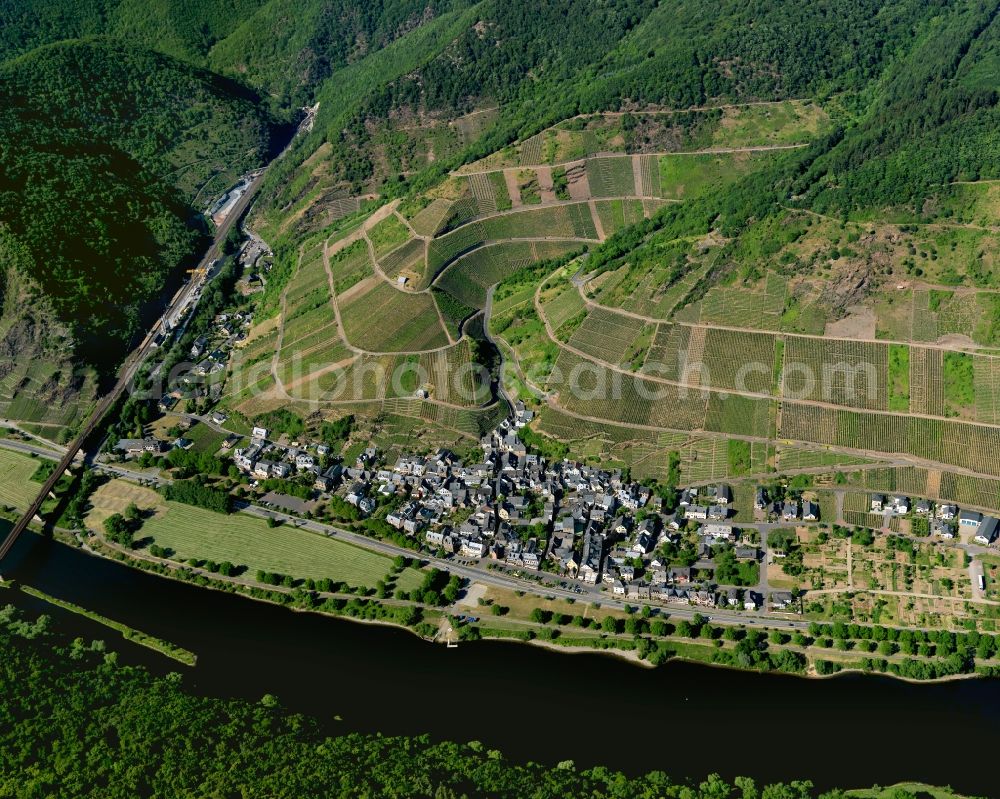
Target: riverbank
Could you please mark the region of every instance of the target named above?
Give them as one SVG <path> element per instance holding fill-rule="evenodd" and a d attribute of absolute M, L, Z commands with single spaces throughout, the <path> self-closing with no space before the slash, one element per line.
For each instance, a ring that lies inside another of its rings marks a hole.
<path fill-rule="evenodd" d="M 468 643 L 478 640 L 523 643 L 562 654 L 606 654 L 647 670 L 669 661 L 679 661 L 734 671 L 785 674 L 811 680 L 854 674 L 884 676 L 910 684 L 924 685 L 988 678 L 993 675 L 973 671 L 916 678 L 895 673 L 890 664 L 902 663 L 902 654 L 890 660 L 867 658 L 870 668 L 840 650 L 811 646 L 798 648 L 790 644 L 763 644 L 769 652 L 746 667 L 737 662 L 733 639 L 675 636 L 624 636 L 621 632 L 576 636 L 573 630 L 514 618 L 505 619 L 516 628 L 494 629 L 489 616 L 474 624 L 455 624 L 458 641 Z M 124 549 L 104 541 L 99 535 L 86 544 L 68 530 L 56 530 L 55 538 L 92 556 L 117 562 L 142 571 L 219 592 L 233 594 L 298 611 L 333 618 L 402 629 L 426 642 L 438 643 L 437 624 L 446 616 L 462 616 L 470 608 L 430 606 L 353 594 L 327 594 L 295 588 L 260 584 L 245 578 L 226 578 L 217 574 L 164 559 Z M 405 608 L 421 612 L 417 623 L 402 622 L 392 616 Z M 774 668 L 773 659 L 780 655 L 804 660 L 799 666 L 780 663 L 781 668 Z M 731 629 L 752 633 L 741 625 L 718 625 L 717 633 Z M 830 668 L 821 673 L 816 664 Z M 728 655 L 720 662 L 720 652 Z M 769 628 L 759 630 L 766 636 Z"/>
<path fill-rule="evenodd" d="M 163 639 L 151 635 L 70 602 L 56 598 L 36 588 L 26 585 L 16 586 L 12 583 L 6 583 L 4 588 L 15 588 L 23 593 L 50 604 L 98 623 L 121 634 L 124 639 L 155 651 L 189 667 L 195 667 L 198 657 L 192 652 Z"/>

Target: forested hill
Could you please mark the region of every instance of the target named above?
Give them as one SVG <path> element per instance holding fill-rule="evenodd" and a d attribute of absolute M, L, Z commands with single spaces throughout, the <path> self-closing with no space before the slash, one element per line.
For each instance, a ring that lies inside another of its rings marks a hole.
<path fill-rule="evenodd" d="M 184 259 L 194 257 L 204 233 L 192 206 L 212 199 L 202 188 L 220 165 L 230 177 L 261 164 L 269 148 L 272 123 L 248 90 L 170 57 L 132 45 L 102 40 L 83 40 L 48 45 L 0 65 L 0 221 L 31 255 L 28 274 L 41 286 L 61 320 L 70 325 L 79 350 L 90 363 L 109 366 L 139 330 L 143 307 L 155 302 Z"/>

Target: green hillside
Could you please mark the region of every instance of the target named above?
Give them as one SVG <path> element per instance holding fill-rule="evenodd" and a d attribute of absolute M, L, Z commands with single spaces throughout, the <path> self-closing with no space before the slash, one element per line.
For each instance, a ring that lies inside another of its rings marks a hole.
<path fill-rule="evenodd" d="M 180 263 L 195 256 L 205 234 L 194 216 L 194 203 L 203 205 L 236 175 L 261 163 L 270 146 L 271 123 L 248 91 L 228 81 L 152 51 L 101 39 L 52 44 L 0 65 L 0 223 L 27 253 L 17 268 L 19 278 L 36 282 L 59 322 L 66 326 L 81 361 L 105 369 L 119 359 L 168 284 L 177 283 Z"/>

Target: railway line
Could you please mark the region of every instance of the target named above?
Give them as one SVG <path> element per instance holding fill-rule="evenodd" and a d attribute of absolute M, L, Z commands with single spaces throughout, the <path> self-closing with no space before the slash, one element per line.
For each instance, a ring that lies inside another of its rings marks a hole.
<path fill-rule="evenodd" d="M 125 361 L 115 384 L 109 392 L 100 399 L 76 437 L 67 447 L 52 473 L 45 482 L 35 499 L 13 527 L 0 547 L 0 563 L 7 556 L 20 536 L 39 513 L 44 503 L 109 411 L 128 389 L 139 370 L 155 348 L 154 341 L 167 320 L 179 318 L 183 311 L 196 305 L 200 297 L 200 290 L 211 277 L 210 266 L 221 254 L 221 247 L 232 227 L 242 218 L 260 187 L 266 168 L 255 176 L 239 200 L 217 230 L 213 241 L 195 270 L 205 277 L 200 280 L 193 279 L 180 289 L 162 315 L 157 319 L 141 342 Z"/>

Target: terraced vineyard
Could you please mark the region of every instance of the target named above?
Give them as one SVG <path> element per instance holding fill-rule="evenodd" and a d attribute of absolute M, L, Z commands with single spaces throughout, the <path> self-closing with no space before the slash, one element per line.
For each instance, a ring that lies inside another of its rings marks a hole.
<path fill-rule="evenodd" d="M 375 280 L 360 291 L 353 292 L 349 298 L 339 300 L 346 338 L 355 346 L 373 352 L 401 352 L 431 349 L 448 345 L 448 339 L 439 319 L 432 297 L 428 294 L 406 293 L 383 281 Z"/>

